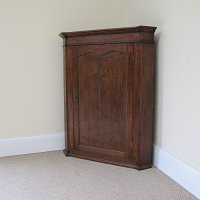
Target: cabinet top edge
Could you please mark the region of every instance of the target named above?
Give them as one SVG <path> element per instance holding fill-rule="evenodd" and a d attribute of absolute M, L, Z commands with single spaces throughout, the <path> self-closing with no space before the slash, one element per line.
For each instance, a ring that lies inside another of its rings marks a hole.
<path fill-rule="evenodd" d="M 62 38 L 74 37 L 83 36 L 97 35 L 108 34 L 117 34 L 124 33 L 141 32 L 149 32 L 154 33 L 157 28 L 158 27 L 149 26 L 145 26 L 141 25 L 141 26 L 132 27 L 114 28 L 108 29 L 90 30 L 83 31 L 67 32 L 62 32 L 58 35 Z"/>

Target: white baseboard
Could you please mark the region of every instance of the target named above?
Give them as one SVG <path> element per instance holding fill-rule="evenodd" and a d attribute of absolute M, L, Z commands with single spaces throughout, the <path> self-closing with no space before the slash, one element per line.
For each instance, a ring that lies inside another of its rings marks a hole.
<path fill-rule="evenodd" d="M 0 140 L 0 157 L 1 157 L 26 154 L 43 152 L 61 150 L 63 150 L 65 145 L 64 134 L 64 132 L 61 132 L 53 134 L 29 137 L 18 138 L 12 139 L 4 139 Z"/>
<path fill-rule="evenodd" d="M 165 151 L 155 146 L 154 147 L 154 158 L 153 163 L 156 167 L 162 171 L 178 183 L 195 196 L 199 199 L 200 199 L 200 171 L 197 170 L 193 168 L 187 164 L 179 160 Z"/>

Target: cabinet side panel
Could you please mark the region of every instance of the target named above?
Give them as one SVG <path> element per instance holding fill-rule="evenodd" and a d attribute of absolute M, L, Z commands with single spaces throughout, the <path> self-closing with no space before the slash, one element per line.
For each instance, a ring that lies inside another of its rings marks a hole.
<path fill-rule="evenodd" d="M 69 153 L 73 148 L 74 150 L 74 135 L 73 133 L 74 125 L 73 121 L 74 117 L 73 95 L 73 56 L 74 58 L 73 48 L 68 47 L 66 48 L 65 49 L 65 58 L 64 73 L 65 93 L 65 125 L 66 143 L 66 148 L 65 153 Z"/>
<path fill-rule="evenodd" d="M 153 43 L 151 44 L 141 44 L 142 48 L 142 55 L 141 60 L 142 58 L 141 69 L 141 88 L 140 113 L 141 117 L 140 122 L 140 128 L 139 159 L 139 165 L 142 166 L 150 166 L 152 162 L 152 142 L 153 120 L 153 109 L 154 87 L 154 45 Z"/>
<path fill-rule="evenodd" d="M 68 138 L 67 131 L 68 127 L 67 122 L 67 90 L 66 92 L 67 88 L 66 74 L 67 66 L 67 52 L 66 47 L 63 47 L 63 77 L 64 93 L 64 120 L 65 136 L 65 148 L 64 152 L 67 156 L 68 152 Z"/>
<path fill-rule="evenodd" d="M 133 134 L 133 159 L 135 160 L 136 164 L 138 164 L 139 156 L 139 145 L 140 127 L 140 114 L 141 116 L 140 110 L 141 84 L 141 68 L 142 58 L 141 60 L 142 54 L 142 48 L 140 43 L 136 44 L 134 44 L 134 55 L 133 53 L 134 59 L 134 69 L 133 78 L 134 82 L 133 87 L 134 87 L 133 92 L 134 90 L 133 99 Z"/>

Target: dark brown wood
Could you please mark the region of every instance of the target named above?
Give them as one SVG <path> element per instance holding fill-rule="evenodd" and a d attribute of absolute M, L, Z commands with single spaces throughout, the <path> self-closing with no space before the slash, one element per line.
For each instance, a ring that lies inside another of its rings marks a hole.
<path fill-rule="evenodd" d="M 71 37 L 67 38 L 64 43 L 64 46 L 68 46 L 73 45 L 73 46 L 78 45 L 84 45 L 99 44 L 108 43 L 112 44 L 116 43 L 117 44 L 124 43 L 143 42 L 152 42 L 153 40 L 153 33 L 145 33 L 145 34 L 134 32 L 136 33 L 124 33 L 122 38 L 121 35 L 122 34 L 117 34 L 101 35 L 87 36 Z"/>
<path fill-rule="evenodd" d="M 84 36 L 104 35 L 113 34 L 117 34 L 132 33 L 136 32 L 136 33 L 140 32 L 147 33 L 154 33 L 156 29 L 156 27 L 144 26 L 140 25 L 142 26 L 131 27 L 115 28 L 108 29 L 90 30 L 84 31 L 68 32 L 64 32 L 60 33 L 60 37 L 65 38 L 71 37 Z"/>
<path fill-rule="evenodd" d="M 155 27 L 140 26 L 138 27 L 75 32 L 63 33 L 59 34 L 64 40 L 64 66 L 65 100 L 65 118 L 66 146 L 64 152 L 67 155 L 103 162 L 141 169 L 151 167 L 152 161 L 151 155 L 152 149 L 153 97 L 154 57 L 154 35 Z"/>

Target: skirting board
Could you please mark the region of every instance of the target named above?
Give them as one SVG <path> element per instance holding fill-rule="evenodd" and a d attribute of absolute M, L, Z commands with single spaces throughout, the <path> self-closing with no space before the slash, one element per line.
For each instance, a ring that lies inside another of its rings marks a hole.
<path fill-rule="evenodd" d="M 10 139 L 4 139 L 0 140 L 0 157 L 10 156 L 28 154 L 33 153 L 46 152 L 50 151 L 63 150 L 65 146 L 64 133 L 65 132 L 57 132 L 59 133 L 53 133 L 55 134 L 37 136 L 29 137 L 18 138 Z"/>
<path fill-rule="evenodd" d="M 200 171 L 197 170 L 193 168 L 187 164 L 179 160 L 165 151 L 161 149 L 156 146 L 154 146 L 153 155 L 154 155 L 153 162 L 154 166 L 156 167 L 166 174 L 175 181 L 199 199 L 200 199 Z"/>

